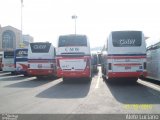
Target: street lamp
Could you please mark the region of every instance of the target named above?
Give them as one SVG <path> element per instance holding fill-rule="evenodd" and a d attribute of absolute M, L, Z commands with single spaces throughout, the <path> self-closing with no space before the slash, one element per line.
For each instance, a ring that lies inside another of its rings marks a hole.
<path fill-rule="evenodd" d="M 77 16 L 76 15 L 72 15 L 72 19 L 76 20 L 75 21 L 75 36 L 76 34 L 76 22 Z"/>
<path fill-rule="evenodd" d="M 23 15 L 22 11 L 23 13 L 22 8 L 23 10 L 23 0 L 21 0 L 21 44 L 20 47 L 22 46 L 23 42 L 23 16 L 22 15 Z"/>

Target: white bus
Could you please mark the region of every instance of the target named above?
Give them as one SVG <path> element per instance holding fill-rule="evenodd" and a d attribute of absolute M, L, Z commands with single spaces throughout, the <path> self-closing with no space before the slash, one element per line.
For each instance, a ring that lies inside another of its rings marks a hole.
<path fill-rule="evenodd" d="M 14 58 L 14 51 L 12 50 L 8 51 L 4 51 L 3 53 L 2 62 L 2 71 L 7 72 L 9 72 L 14 73 L 15 71 Z"/>
<path fill-rule="evenodd" d="M 28 62 L 28 49 L 26 48 L 19 48 L 21 49 L 16 49 L 15 51 L 14 60 L 15 68 L 15 72 L 19 74 L 25 74 L 23 75 L 27 76 Z"/>
<path fill-rule="evenodd" d="M 91 58 L 90 45 L 88 40 L 86 36 L 87 35 L 61 35 L 63 36 L 59 36 L 58 42 L 57 53 L 57 76 L 59 77 L 63 77 L 63 80 L 65 80 L 65 78 L 87 78 L 89 81 L 91 78 Z"/>
<path fill-rule="evenodd" d="M 2 58 L 3 52 L 0 52 L 0 72 L 2 69 Z"/>
<path fill-rule="evenodd" d="M 39 78 L 43 76 L 55 76 L 56 74 L 56 59 L 55 61 L 56 53 L 55 48 L 51 43 L 45 42 L 36 42 L 34 43 L 30 43 L 28 50 L 28 71 L 27 73 L 32 76 L 37 76 L 37 78 Z"/>
<path fill-rule="evenodd" d="M 157 43 L 149 45 L 147 48 L 147 73 L 148 73 L 146 77 L 152 79 L 160 81 L 160 42 L 157 42 Z M 152 39 L 148 39 L 147 42 L 152 40 L 152 42 L 156 41 Z"/>
<path fill-rule="evenodd" d="M 134 78 L 131 80 L 135 80 L 135 81 L 141 76 L 145 76 L 147 75 L 146 66 L 146 46 L 144 36 L 142 31 L 114 31 L 110 33 L 108 38 L 106 42 L 102 51 L 102 69 L 103 77 L 107 78 L 105 79 L 114 78 Z"/>

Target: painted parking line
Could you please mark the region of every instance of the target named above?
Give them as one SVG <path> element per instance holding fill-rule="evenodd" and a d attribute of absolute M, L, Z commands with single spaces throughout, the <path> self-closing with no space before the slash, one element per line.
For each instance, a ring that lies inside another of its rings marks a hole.
<path fill-rule="evenodd" d="M 160 91 L 160 86 L 146 81 L 140 80 L 137 81 L 137 82 L 143 85 L 151 88 L 155 90 Z"/>
<path fill-rule="evenodd" d="M 95 88 L 97 88 L 95 89 L 99 88 L 99 86 L 101 75 L 101 70 L 99 66 L 98 71 L 99 69 L 98 76 Z"/>

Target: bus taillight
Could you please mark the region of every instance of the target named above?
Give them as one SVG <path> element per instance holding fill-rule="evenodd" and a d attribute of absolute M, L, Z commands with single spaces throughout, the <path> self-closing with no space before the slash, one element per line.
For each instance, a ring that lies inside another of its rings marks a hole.
<path fill-rule="evenodd" d="M 108 69 L 111 70 L 112 70 L 112 64 L 110 62 L 108 65 Z"/>
<path fill-rule="evenodd" d="M 90 68 L 90 61 L 91 60 L 87 59 L 87 63 L 86 64 L 87 68 Z"/>
<path fill-rule="evenodd" d="M 145 61 L 143 65 L 144 69 L 146 69 L 146 63 Z"/>
<path fill-rule="evenodd" d="M 58 58 L 56 64 L 57 62 L 57 69 L 60 69 L 60 64 Z"/>

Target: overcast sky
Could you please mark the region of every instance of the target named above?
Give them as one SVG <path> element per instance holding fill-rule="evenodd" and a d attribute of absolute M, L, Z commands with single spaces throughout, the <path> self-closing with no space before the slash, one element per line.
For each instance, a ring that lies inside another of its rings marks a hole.
<path fill-rule="evenodd" d="M 144 31 L 145 35 L 151 37 L 156 37 L 160 38 L 160 0 L 23 0 L 24 7 L 23 8 L 23 34 L 29 34 L 34 37 L 34 41 L 47 41 L 52 42 L 56 47 L 57 40 L 59 35 L 64 34 L 74 34 L 74 20 L 70 17 L 75 14 L 78 16 L 77 21 L 77 34 L 85 34 L 90 38 L 91 47 L 102 46 L 108 34 L 112 30 L 140 30 Z M 2 27 L 5 26 L 10 25 L 19 29 L 21 29 L 21 0 L 0 0 L 0 23 Z"/>

